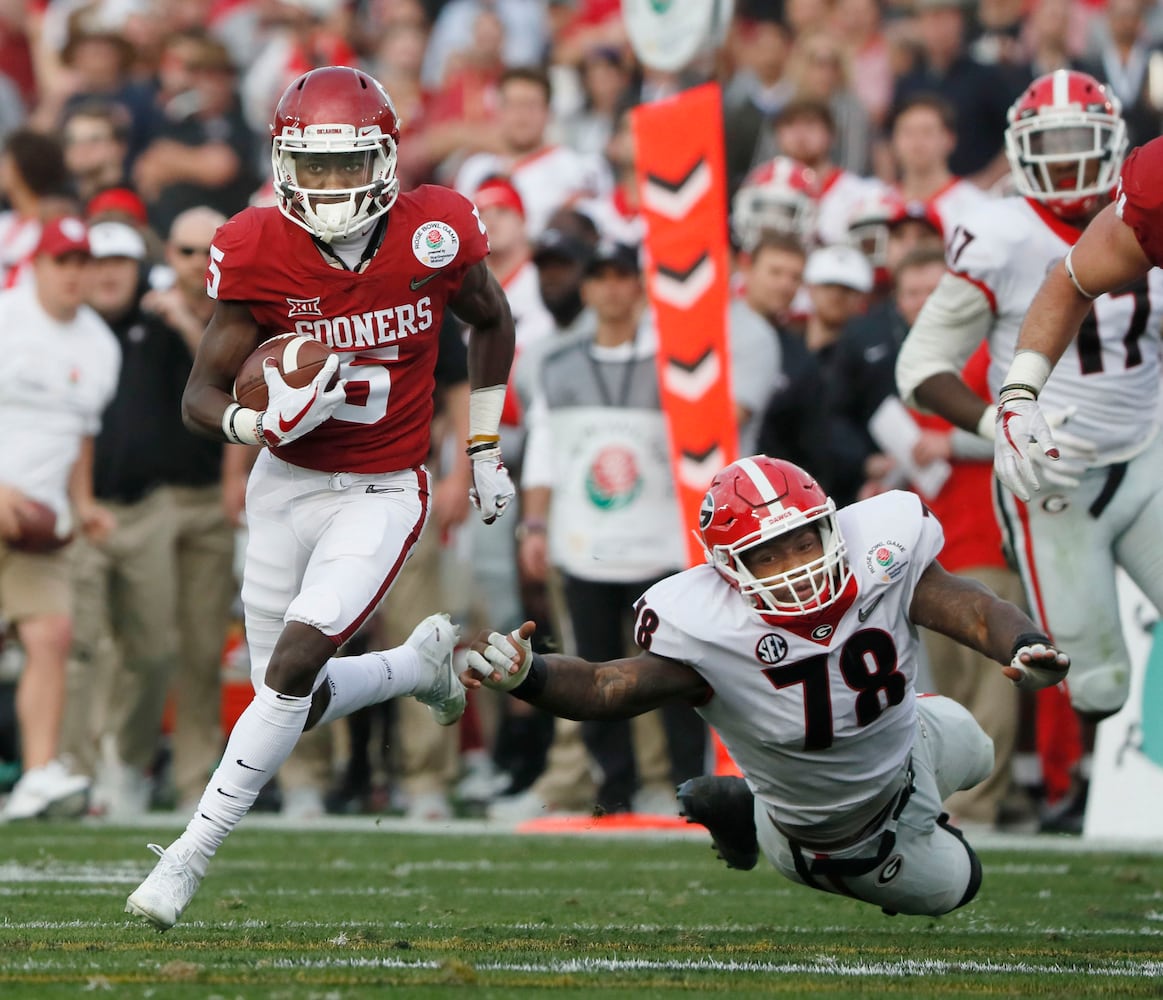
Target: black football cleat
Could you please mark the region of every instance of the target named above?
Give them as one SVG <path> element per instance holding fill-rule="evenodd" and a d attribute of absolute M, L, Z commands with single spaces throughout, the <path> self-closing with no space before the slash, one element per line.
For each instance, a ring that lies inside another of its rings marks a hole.
<path fill-rule="evenodd" d="M 688 822 L 702 824 L 710 832 L 716 853 L 730 868 L 748 871 L 757 865 L 759 851 L 754 816 L 754 797 L 743 778 L 730 776 L 701 776 L 684 781 L 675 792 L 680 805 L 680 813 Z"/>

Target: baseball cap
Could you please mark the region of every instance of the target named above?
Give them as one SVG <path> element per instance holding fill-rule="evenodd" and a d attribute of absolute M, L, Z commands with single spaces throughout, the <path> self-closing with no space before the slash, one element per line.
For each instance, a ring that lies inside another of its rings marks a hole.
<path fill-rule="evenodd" d="M 516 212 L 524 219 L 525 215 L 525 208 L 520 194 L 515 187 L 507 178 L 497 176 L 486 179 L 477 189 L 473 196 L 473 200 L 479 210 L 492 207 L 504 207 Z"/>
<path fill-rule="evenodd" d="M 105 258 L 122 257 L 140 261 L 145 259 L 146 247 L 144 239 L 139 232 L 126 223 L 114 221 L 105 221 L 93 225 L 88 232 L 92 255 L 96 258 Z"/>
<path fill-rule="evenodd" d="M 147 224 L 147 215 L 144 203 L 136 193 L 128 188 L 109 188 L 98 193 L 91 198 L 86 207 L 86 217 L 93 218 L 107 212 L 118 212 L 130 216 L 141 225 Z"/>
<path fill-rule="evenodd" d="M 561 229 L 551 228 L 544 231 L 537 240 L 534 246 L 532 258 L 535 264 L 551 259 L 563 260 L 573 263 L 587 263 L 591 255 L 591 249 L 583 240 Z"/>
<path fill-rule="evenodd" d="M 78 253 L 88 256 L 92 253 L 85 223 L 75 216 L 66 216 L 44 222 L 35 255 L 45 254 L 58 259 L 70 253 Z"/>
<path fill-rule="evenodd" d="M 854 247 L 838 244 L 820 248 L 812 252 L 807 260 L 802 281 L 807 285 L 821 285 L 830 284 L 843 286 L 856 291 L 867 293 L 873 289 L 873 270 L 867 258 Z"/>
<path fill-rule="evenodd" d="M 603 268 L 609 266 L 617 268 L 627 274 L 638 274 L 640 270 L 639 254 L 637 248 L 627 244 L 603 241 L 594 251 L 585 269 L 586 276 L 591 276 Z"/>

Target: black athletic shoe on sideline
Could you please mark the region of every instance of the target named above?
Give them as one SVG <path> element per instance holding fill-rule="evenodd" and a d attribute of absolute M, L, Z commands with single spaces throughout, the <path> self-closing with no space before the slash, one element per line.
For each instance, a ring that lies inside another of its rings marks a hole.
<path fill-rule="evenodd" d="M 743 778 L 730 776 L 702 776 L 687 780 L 677 787 L 676 795 L 680 805 L 680 814 L 690 823 L 697 823 L 706 827 L 711 834 L 715 851 L 728 867 L 745 871 L 753 869 L 757 864 L 759 852 L 754 816 L 754 798 Z"/>

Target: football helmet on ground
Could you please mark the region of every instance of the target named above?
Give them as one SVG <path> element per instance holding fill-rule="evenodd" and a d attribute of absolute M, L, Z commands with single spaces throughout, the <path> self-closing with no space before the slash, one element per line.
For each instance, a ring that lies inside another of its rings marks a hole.
<path fill-rule="evenodd" d="M 306 72 L 291 84 L 280 99 L 272 123 L 272 168 L 278 207 L 287 218 L 325 242 L 352 235 L 388 211 L 400 193 L 396 173 L 399 120 L 388 94 L 380 83 L 364 72 L 350 67 L 328 66 Z"/>
<path fill-rule="evenodd" d="M 738 460 L 716 474 L 700 509 L 699 532 L 708 562 L 760 612 L 789 616 L 807 616 L 818 612 L 839 600 L 852 574 L 847 561 L 845 544 L 839 531 L 835 504 L 808 472 L 790 462 L 760 455 Z M 768 576 L 756 577 L 744 561 L 748 552 L 808 525 L 815 526 L 823 553 L 802 564 Z"/>
<path fill-rule="evenodd" d="M 1068 70 L 1058 70 L 1037 78 L 1010 108 L 1004 143 L 1017 193 L 1042 203 L 1061 218 L 1072 218 L 1091 213 L 1115 189 L 1129 142 L 1118 98 L 1090 74 Z"/>

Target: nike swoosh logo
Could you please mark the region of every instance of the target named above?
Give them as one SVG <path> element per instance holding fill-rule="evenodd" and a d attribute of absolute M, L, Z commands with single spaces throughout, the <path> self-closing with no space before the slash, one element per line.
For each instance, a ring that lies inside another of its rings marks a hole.
<path fill-rule="evenodd" d="M 1006 439 L 1010 446 L 1019 453 L 1023 453 L 1023 449 L 1019 448 L 1013 439 L 1008 428 L 1009 422 L 1018 415 L 1010 411 L 1002 415 L 1002 429 Z"/>
<path fill-rule="evenodd" d="M 297 414 L 289 421 L 285 420 L 281 414 L 278 421 L 280 430 L 285 433 L 291 431 L 302 420 L 313 405 L 318 395 L 318 388 L 317 386 L 310 399 L 298 414 Z"/>
<path fill-rule="evenodd" d="M 371 494 L 378 494 L 394 492 L 404 492 L 403 488 L 397 487 L 384 486 L 368 485 L 365 492 Z"/>
<path fill-rule="evenodd" d="M 865 622 L 882 600 L 884 595 L 880 594 L 869 604 L 858 610 L 858 618 L 861 623 Z"/>
<path fill-rule="evenodd" d="M 440 275 L 436 272 L 422 277 L 412 277 L 410 281 L 410 289 L 414 291 L 418 290 L 431 281 Z"/>
<path fill-rule="evenodd" d="M 238 765 L 246 769 L 262 773 L 264 769 L 259 769 L 245 764 L 243 760 L 240 758 L 235 761 Z"/>
<path fill-rule="evenodd" d="M 238 797 L 225 792 L 221 787 L 215 788 L 218 793 L 228 798 L 237 799 Z"/>

